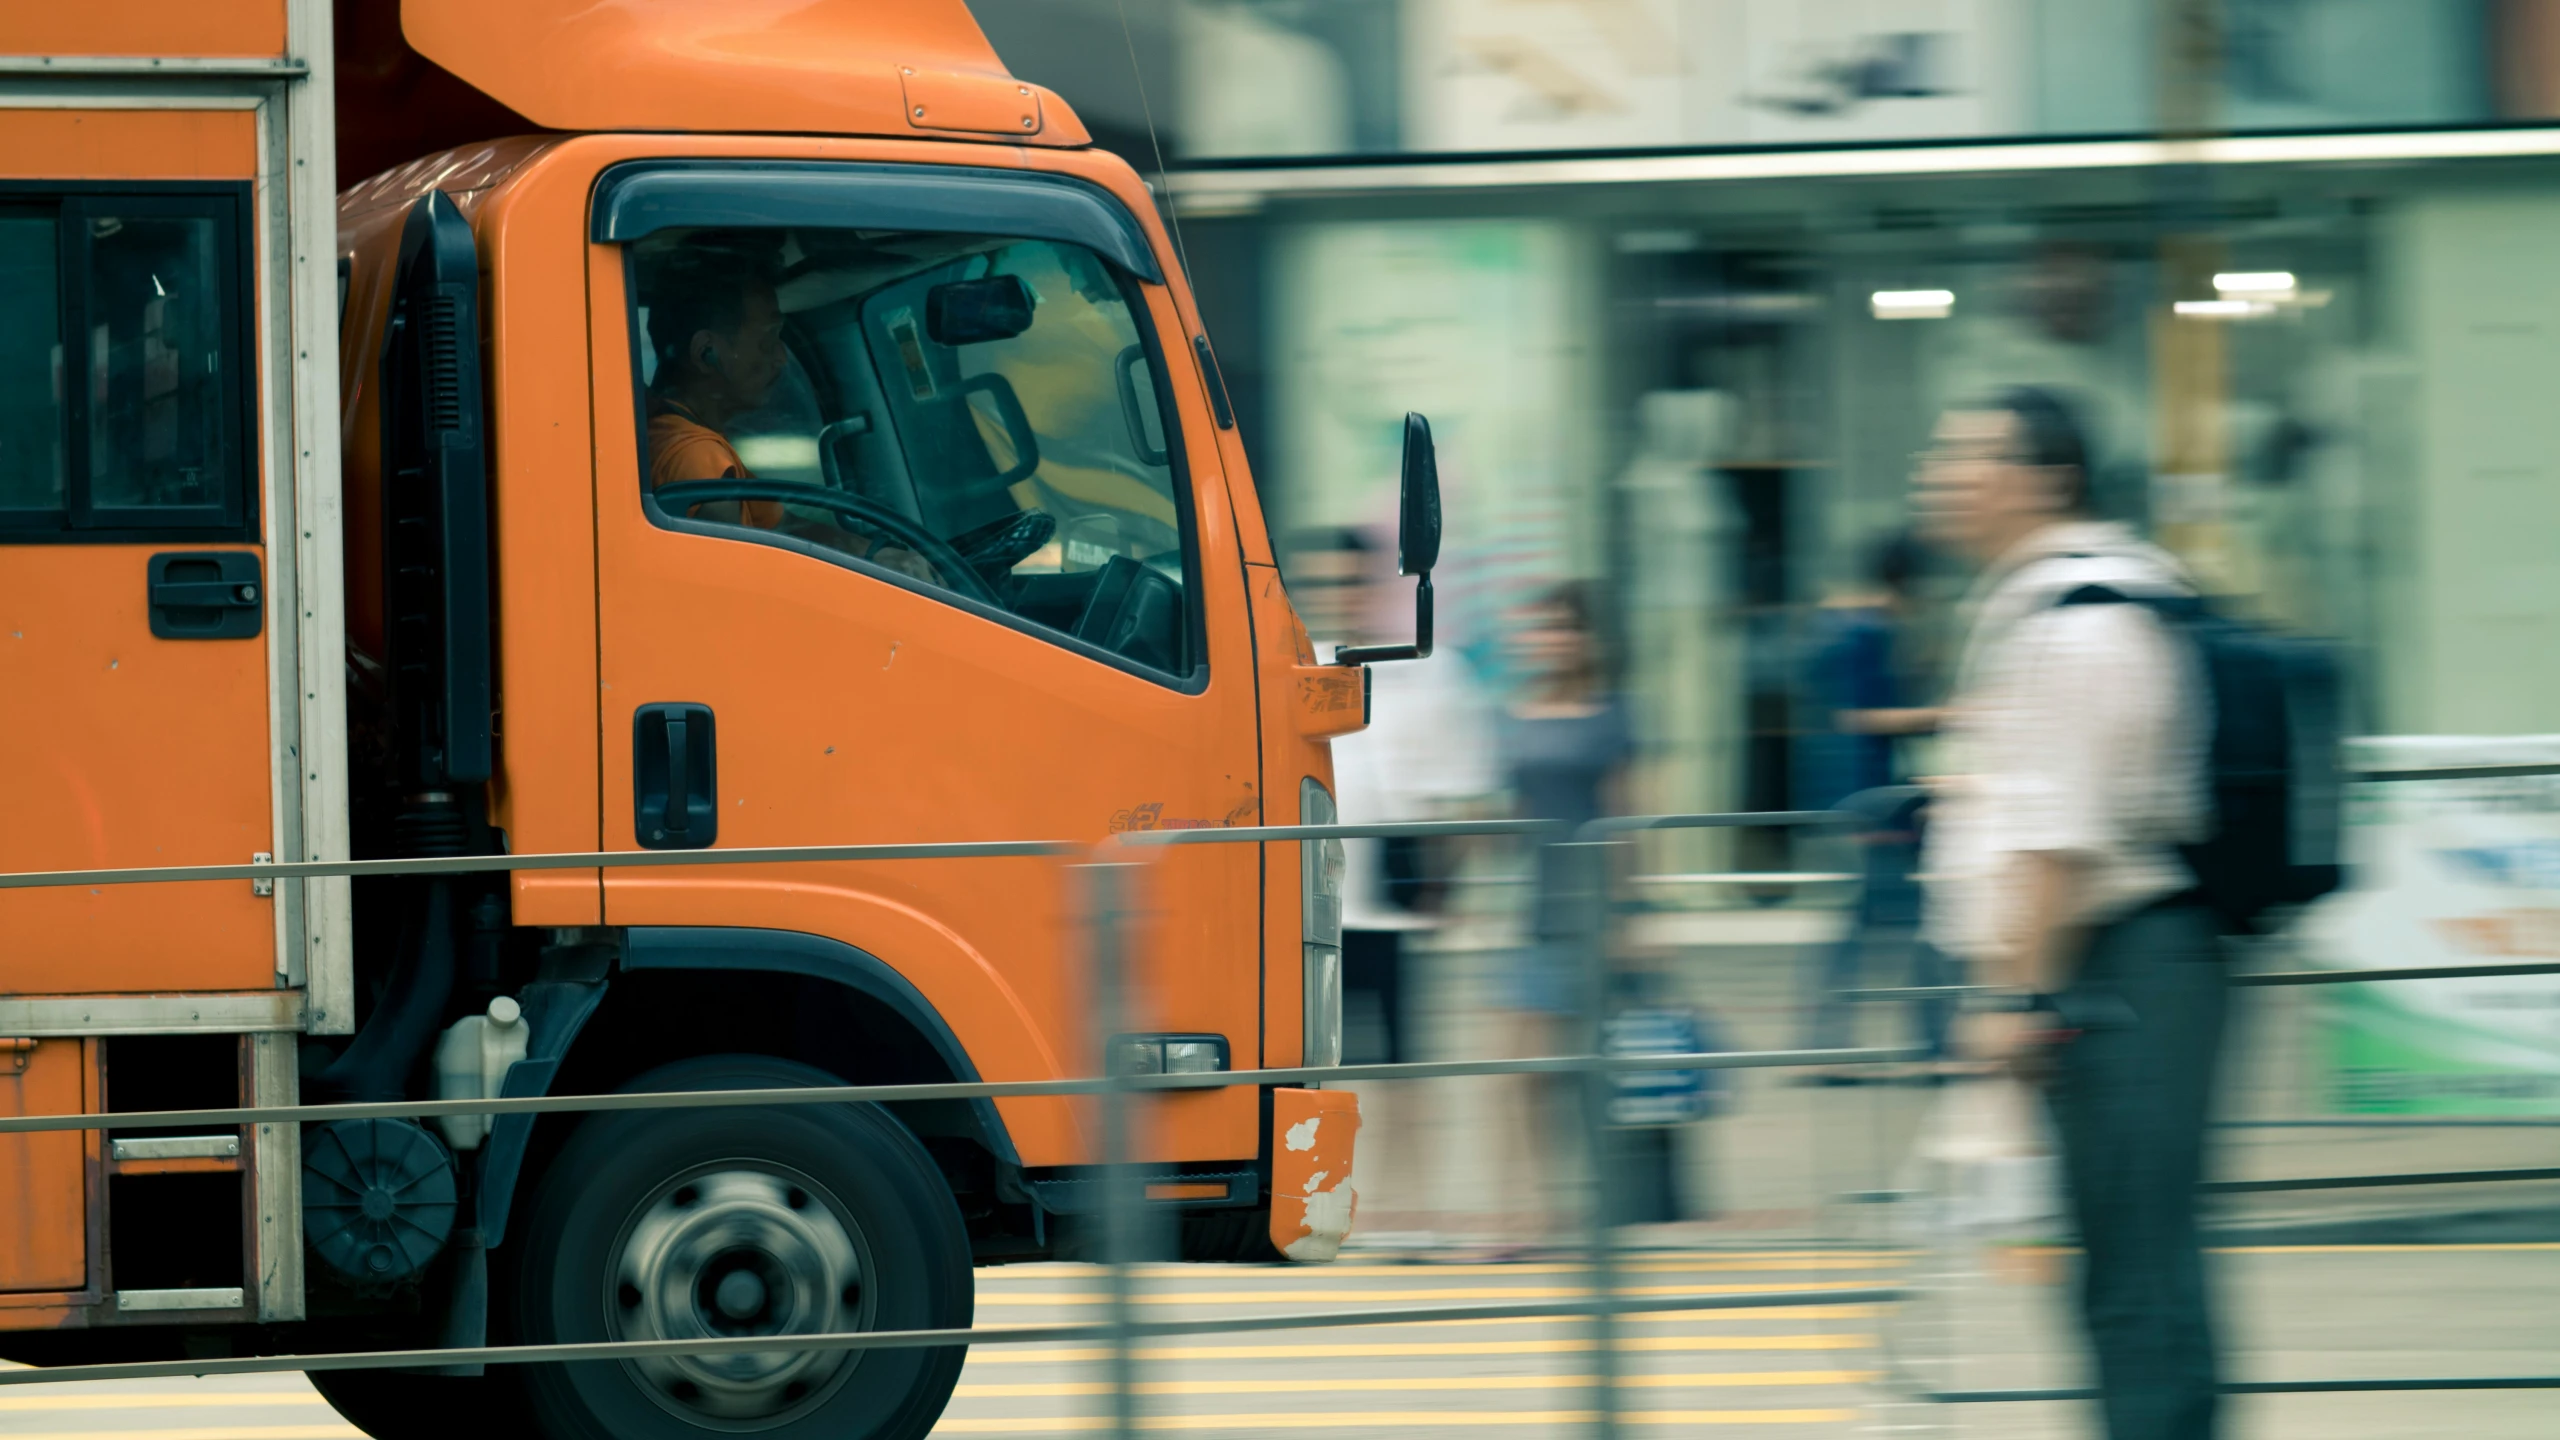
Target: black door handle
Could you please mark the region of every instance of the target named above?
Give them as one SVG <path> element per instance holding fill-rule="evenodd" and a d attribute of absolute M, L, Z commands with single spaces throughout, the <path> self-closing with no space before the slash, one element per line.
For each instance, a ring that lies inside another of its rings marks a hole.
<path fill-rule="evenodd" d="M 716 748 L 713 713 L 707 706 L 684 703 L 661 703 L 639 706 L 634 719 L 634 800 L 635 840 L 644 849 L 708 848 L 717 838 Z"/>
<path fill-rule="evenodd" d="M 174 639 L 218 639 L 253 638 L 261 632 L 264 599 L 259 555 L 253 551 L 167 552 L 149 557 L 147 568 L 147 597 L 151 630 L 156 637 Z"/>

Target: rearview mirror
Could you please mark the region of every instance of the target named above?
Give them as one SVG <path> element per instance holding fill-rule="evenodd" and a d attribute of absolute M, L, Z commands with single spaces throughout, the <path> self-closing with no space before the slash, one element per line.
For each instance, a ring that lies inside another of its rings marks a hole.
<path fill-rule="evenodd" d="M 1426 575 L 1436 567 L 1441 538 L 1441 507 L 1435 447 L 1428 420 L 1419 413 L 1407 412 L 1405 423 L 1402 463 L 1398 565 L 1400 575 Z"/>
<path fill-rule="evenodd" d="M 1025 332 L 1033 322 L 1034 299 L 1028 286 L 1017 276 L 1001 275 L 972 280 L 950 282 L 929 288 L 926 298 L 926 327 L 931 338 L 944 346 L 953 347 L 1013 338 Z"/>
<path fill-rule="evenodd" d="M 1346 665 L 1429 658 L 1433 645 L 1433 587 L 1431 572 L 1438 560 L 1441 538 L 1441 510 L 1435 447 L 1427 418 L 1409 411 L 1405 419 L 1399 510 L 1398 573 L 1416 577 L 1416 640 L 1411 644 L 1338 648 L 1334 664 Z"/>

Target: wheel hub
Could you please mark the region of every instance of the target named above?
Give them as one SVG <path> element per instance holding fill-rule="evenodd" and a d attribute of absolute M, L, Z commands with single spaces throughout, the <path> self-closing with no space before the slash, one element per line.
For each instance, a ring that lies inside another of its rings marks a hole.
<path fill-rule="evenodd" d="M 635 1340 L 760 1336 L 783 1338 L 868 1328 L 871 1311 L 863 1285 L 866 1258 L 859 1233 L 830 1194 L 802 1175 L 743 1162 L 722 1162 L 662 1184 L 633 1214 L 617 1246 L 606 1299 L 615 1338 Z M 732 1429 L 758 1429 L 784 1421 L 822 1401 L 860 1361 L 857 1352 L 781 1350 L 650 1358 L 626 1362 L 655 1401 L 694 1423 Z"/>

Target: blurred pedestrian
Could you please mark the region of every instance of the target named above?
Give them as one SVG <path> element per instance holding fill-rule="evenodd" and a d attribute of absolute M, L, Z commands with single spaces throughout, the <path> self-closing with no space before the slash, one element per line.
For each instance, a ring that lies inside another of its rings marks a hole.
<path fill-rule="evenodd" d="M 1499 789 L 1487 703 L 1458 647 L 1443 642 L 1428 659 L 1373 666 L 1369 727 L 1332 741 L 1338 818 L 1345 825 L 1457 819 Z M 1418 1035 L 1424 962 L 1416 941 L 1444 924 L 1458 855 L 1448 840 L 1346 839 L 1343 902 L 1344 1063 L 1402 1063 L 1424 1058 Z M 1358 527 L 1300 531 L 1291 544 L 1290 594 L 1323 656 L 1346 644 L 1384 643 L 1409 633 L 1413 609 L 1405 588 L 1392 583 L 1392 552 Z M 1365 1159 L 1361 1182 L 1373 1235 L 1428 1222 L 1428 1089 L 1409 1085 L 1373 1087 L 1364 1096 Z"/>
<path fill-rule="evenodd" d="M 1911 703 L 1908 636 L 1922 556 L 1913 537 L 1897 532 L 1875 543 L 1867 557 L 1861 584 L 1828 597 L 1815 611 L 1804 693 L 1809 712 L 1799 740 L 1799 804 L 1806 808 L 1847 810 L 1864 818 L 1853 838 L 1860 858 L 1861 883 L 1848 931 L 1827 954 L 1810 1001 L 1806 1048 L 1844 1048 L 1854 1043 L 1853 1007 L 1841 994 L 1858 983 L 1871 957 L 1882 949 L 1902 960 L 1902 984 L 1930 988 L 1952 983 L 1942 954 L 1917 934 L 1921 898 L 1915 875 L 1923 809 L 1917 795 L 1902 789 L 1909 773 L 1900 756 L 1901 740 L 1935 732 L 1940 711 Z M 1943 1052 L 1954 1005 L 1945 997 L 1920 999 L 1913 1007 L 1932 1077 Z M 1848 1067 L 1807 1075 L 1816 1083 L 1852 1083 L 1870 1076 L 1873 1067 Z"/>
<path fill-rule="evenodd" d="M 2030 997 L 2024 1009 L 1965 1016 L 1969 1047 L 2041 1082 L 2054 1123 L 2083 1255 L 2079 1294 L 2110 1440 L 2209 1440 L 2216 1431 L 2219 1373 L 2195 1203 L 2202 1148 L 2226 1006 L 2216 927 L 2177 848 L 2211 828 L 2205 749 L 2208 696 L 2186 646 L 2139 604 L 2084 601 L 2193 593 L 2175 559 L 2089 514 L 2088 446 L 2068 405 L 2048 390 L 2017 388 L 1943 416 L 1915 478 L 1917 505 L 1930 538 L 1983 563 L 1945 728 L 1948 772 L 1926 845 L 1927 935 Z"/>
<path fill-rule="evenodd" d="M 1498 746 L 1519 815 L 1557 824 L 1552 840 L 1569 840 L 1575 827 L 1622 809 L 1624 776 L 1634 748 L 1625 706 L 1606 684 L 1603 655 L 1586 589 L 1570 584 L 1553 588 L 1516 612 L 1510 643 L 1520 686 L 1497 723 Z M 1575 1045 L 1574 1022 L 1585 1010 L 1586 981 L 1580 935 L 1580 880 L 1567 853 L 1546 842 L 1536 848 L 1535 883 L 1524 944 L 1514 952 L 1501 1000 L 1511 1055 L 1559 1055 Z M 1551 1077 L 1520 1076 L 1520 1097 L 1510 1108 L 1504 1174 L 1529 1198 L 1530 1239 L 1543 1240 L 1555 1232 L 1545 1184 L 1559 1156 L 1554 1110 L 1570 1097 Z"/>

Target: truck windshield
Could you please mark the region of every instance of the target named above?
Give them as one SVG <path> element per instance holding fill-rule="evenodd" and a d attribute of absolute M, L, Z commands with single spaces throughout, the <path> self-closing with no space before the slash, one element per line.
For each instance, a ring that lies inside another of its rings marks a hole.
<path fill-rule="evenodd" d="M 1198 659 L 1193 610 L 1195 560 L 1162 377 L 1136 310 L 1136 285 L 1091 251 L 1067 242 L 850 230 L 664 231 L 633 247 L 639 289 L 634 339 L 648 411 L 644 485 L 659 523 L 750 541 L 790 535 L 836 557 L 966 599 L 1162 675 L 1189 677 Z"/>

